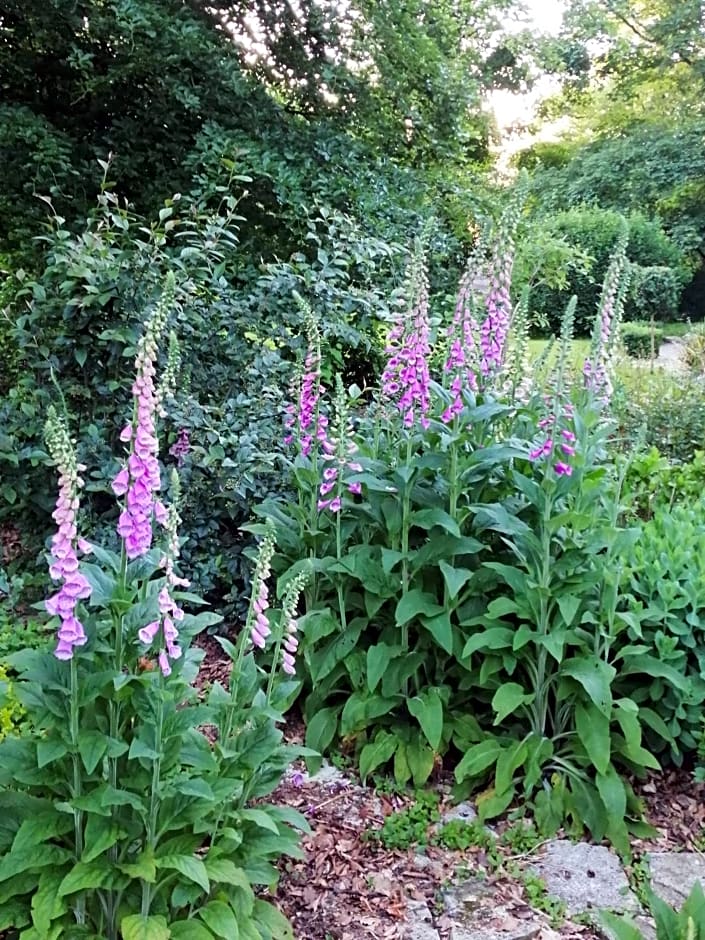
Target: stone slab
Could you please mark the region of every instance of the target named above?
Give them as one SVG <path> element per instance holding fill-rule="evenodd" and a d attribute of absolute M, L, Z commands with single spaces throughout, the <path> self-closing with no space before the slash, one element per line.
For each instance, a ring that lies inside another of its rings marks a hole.
<path fill-rule="evenodd" d="M 618 858 L 604 846 L 596 846 L 581 842 L 574 844 L 567 840 L 554 840 L 548 843 L 545 855 L 531 866 L 531 870 L 545 881 L 547 893 L 560 899 L 565 903 L 569 915 L 607 909 L 619 912 L 639 912 L 639 904 L 629 885 L 626 875 Z"/>
<path fill-rule="evenodd" d="M 407 905 L 407 927 L 403 935 L 409 940 L 439 940 L 439 934 L 433 925 L 431 913 L 426 903 L 422 901 L 408 900 Z"/>
<path fill-rule="evenodd" d="M 655 893 L 673 907 L 680 908 L 690 892 L 695 882 L 699 881 L 705 890 L 705 858 L 698 853 L 682 852 L 657 852 L 649 854 L 649 865 L 651 880 L 651 886 Z"/>

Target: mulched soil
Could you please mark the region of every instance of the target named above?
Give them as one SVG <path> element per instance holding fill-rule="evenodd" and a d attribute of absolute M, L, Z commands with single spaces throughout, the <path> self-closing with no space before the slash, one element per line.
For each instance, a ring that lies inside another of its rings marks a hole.
<path fill-rule="evenodd" d="M 302 765 L 293 768 L 272 796 L 272 801 L 290 805 L 306 815 L 313 831 L 303 839 L 304 861 L 284 860 L 281 865 L 282 878 L 273 899 L 292 922 L 296 940 L 401 940 L 408 937 L 407 901 L 423 901 L 428 905 L 441 940 L 450 938 L 450 919 L 443 913 L 442 892 L 460 871 L 464 877 L 480 874 L 491 891 L 487 906 L 487 927 L 510 931 L 534 915 L 527 901 L 523 886 L 500 872 L 492 873 L 483 849 L 473 848 L 460 852 L 428 845 L 420 862 L 416 850 L 388 850 L 368 835 L 382 826 L 385 817 L 411 802 L 401 797 L 360 786 L 349 772 L 342 781 L 320 782 L 308 778 Z M 705 827 L 705 785 L 694 784 L 690 771 L 671 771 L 634 784 L 637 795 L 643 799 L 647 818 L 657 831 L 655 838 L 635 840 L 633 846 L 636 859 L 646 852 L 680 849 L 699 850 L 698 838 Z M 229 667 L 216 640 L 209 636 L 198 641 L 207 650 L 201 677 L 206 681 L 226 681 Z M 601 936 L 593 928 L 568 921 L 554 929 L 547 922 L 538 940 L 595 940 Z M 287 739 L 296 744 L 302 742 L 303 726 L 295 717 L 286 728 Z M 443 780 L 438 784 L 442 810 L 450 806 Z M 530 860 L 530 854 L 512 859 L 519 862 Z"/>

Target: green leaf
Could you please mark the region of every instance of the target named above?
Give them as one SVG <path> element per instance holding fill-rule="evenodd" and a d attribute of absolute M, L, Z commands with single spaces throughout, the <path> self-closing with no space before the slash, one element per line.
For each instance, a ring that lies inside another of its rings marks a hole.
<path fill-rule="evenodd" d="M 141 915 L 130 915 L 122 918 L 120 925 L 122 940 L 169 940 L 173 935 L 167 924 L 166 918 L 159 915 L 145 917 Z"/>
<path fill-rule="evenodd" d="M 291 926 L 283 914 L 271 904 L 259 898 L 255 901 L 254 918 L 271 933 L 273 940 L 295 940 Z"/>
<path fill-rule="evenodd" d="M 253 894 L 251 886 L 246 874 L 243 869 L 236 866 L 230 859 L 222 858 L 211 858 L 207 856 L 204 862 L 209 879 L 215 883 L 228 884 L 240 888 L 247 894 Z"/>
<path fill-rule="evenodd" d="M 418 695 L 408 700 L 407 705 L 410 713 L 417 719 L 426 738 L 434 751 L 438 750 L 441 742 L 443 729 L 443 704 L 437 690 L 433 688 L 429 688 Z"/>
<path fill-rule="evenodd" d="M 610 719 L 591 703 L 577 702 L 575 709 L 575 717 L 577 734 L 587 753 L 593 765 L 599 773 L 606 773 L 611 760 L 610 743 Z"/>
<path fill-rule="evenodd" d="M 175 921 L 169 925 L 171 940 L 213 940 L 213 934 L 202 924 L 194 919 Z M 242 940 L 242 935 L 240 934 L 240 940 Z M 258 936 L 257 940 L 261 940 Z"/>
<path fill-rule="evenodd" d="M 80 861 L 86 863 L 91 862 L 120 839 L 126 836 L 125 831 L 105 817 L 92 814 L 87 819 L 84 842 L 86 847 Z"/>
<path fill-rule="evenodd" d="M 233 911 L 230 906 L 222 901 L 213 900 L 198 910 L 198 915 L 215 935 L 221 937 L 225 940 L 238 940 L 239 935 L 238 922 Z"/>
<path fill-rule="evenodd" d="M 116 868 L 133 878 L 140 879 L 153 884 L 156 880 L 156 866 L 153 855 L 145 850 L 139 854 L 133 862 L 118 864 Z"/>
<path fill-rule="evenodd" d="M 392 660 L 396 658 L 402 651 L 400 646 L 381 642 L 368 648 L 366 657 L 367 677 L 367 684 L 370 692 L 374 692 L 380 680 L 384 674 Z"/>
<path fill-rule="evenodd" d="M 434 764 L 434 754 L 432 749 L 419 739 L 416 739 L 406 744 L 406 760 L 415 786 L 422 786 L 427 781 L 433 770 Z"/>
<path fill-rule="evenodd" d="M 92 774 L 98 763 L 102 758 L 107 748 L 109 739 L 99 731 L 87 730 L 79 733 L 78 747 L 81 758 L 87 773 Z"/>
<path fill-rule="evenodd" d="M 37 760 L 38 768 L 40 769 L 55 761 L 60 759 L 68 753 L 68 747 L 61 739 L 42 739 L 37 742 Z"/>
<path fill-rule="evenodd" d="M 614 767 L 610 765 L 606 773 L 597 773 L 595 782 L 609 819 L 616 821 L 623 821 L 626 814 L 626 793 L 624 784 Z"/>
<path fill-rule="evenodd" d="M 422 614 L 428 617 L 433 617 L 443 612 L 443 608 L 438 604 L 434 595 L 415 588 L 402 595 L 396 607 L 395 618 L 396 625 L 400 626 L 416 618 Z"/>
<path fill-rule="evenodd" d="M 585 655 L 581 657 L 565 660 L 561 668 L 561 675 L 570 676 L 581 684 L 590 698 L 597 707 L 606 717 L 610 718 L 612 706 L 611 684 L 616 674 L 615 668 L 594 655 Z"/>
<path fill-rule="evenodd" d="M 448 596 L 452 600 L 456 598 L 463 587 L 473 577 L 473 572 L 465 568 L 457 568 L 440 559 L 439 565 L 445 581 L 448 592 Z"/>
<path fill-rule="evenodd" d="M 381 728 L 373 741 L 365 745 L 360 753 L 359 762 L 359 770 L 363 784 L 371 772 L 392 758 L 399 744 L 397 737 Z"/>
<path fill-rule="evenodd" d="M 498 688 L 492 700 L 492 707 L 496 714 L 493 724 L 496 726 L 502 723 L 506 717 L 512 713 L 518 708 L 523 705 L 531 703 L 535 697 L 533 693 L 526 693 L 523 687 L 517 683 L 511 682 L 504 684 Z"/>
<path fill-rule="evenodd" d="M 339 709 L 332 707 L 319 709 L 307 724 L 305 741 L 306 746 L 324 753 L 337 733 Z"/>
<path fill-rule="evenodd" d="M 173 854 L 160 857 L 155 859 L 155 863 L 158 869 L 172 869 L 177 871 L 185 877 L 199 885 L 207 894 L 210 890 L 210 885 L 208 875 L 203 861 L 193 856 L 182 855 L 178 854 Z"/>
<path fill-rule="evenodd" d="M 98 863 L 87 863 L 80 861 L 74 865 L 72 869 L 62 880 L 57 892 L 59 897 L 90 889 L 96 889 L 105 886 L 111 879 L 111 871 L 106 865 Z"/>
<path fill-rule="evenodd" d="M 431 618 L 425 617 L 420 618 L 423 626 L 433 637 L 438 644 L 446 653 L 453 654 L 453 631 L 449 613 L 445 611 Z"/>
<path fill-rule="evenodd" d="M 461 533 L 457 521 L 445 511 L 437 507 L 424 509 L 412 513 L 410 519 L 410 525 L 429 530 L 437 526 L 443 529 L 450 534 L 457 537 L 461 537 Z"/>
<path fill-rule="evenodd" d="M 265 810 L 253 808 L 244 808 L 239 814 L 241 818 L 252 823 L 258 828 L 269 831 L 277 835 L 279 834 L 279 829 L 276 823 Z"/>
<path fill-rule="evenodd" d="M 582 601 L 579 596 L 569 595 L 558 596 L 557 602 L 562 616 L 566 625 L 571 626 L 581 605 Z"/>
<path fill-rule="evenodd" d="M 485 650 L 512 649 L 514 636 L 514 631 L 507 627 L 493 627 L 482 632 L 470 637 L 464 647 L 462 656 L 465 658 L 480 650 Z"/>
<path fill-rule="evenodd" d="M 496 738 L 492 737 L 472 746 L 465 754 L 456 767 L 454 772 L 457 783 L 461 783 L 467 778 L 477 777 L 495 763 L 502 750 L 500 743 Z"/>
<path fill-rule="evenodd" d="M 34 926 L 40 934 L 46 934 L 49 930 L 51 921 L 61 916 L 68 911 L 68 905 L 64 898 L 59 897 L 57 892 L 62 879 L 62 873 L 54 871 L 43 871 L 40 876 L 38 887 L 31 900 L 32 920 Z"/>
<path fill-rule="evenodd" d="M 16 833 L 12 845 L 12 851 L 17 852 L 42 843 L 69 832 L 74 827 L 74 822 L 71 816 L 52 809 L 47 811 L 37 813 L 24 819 Z"/>
<path fill-rule="evenodd" d="M 644 940 L 643 934 L 630 919 L 615 914 L 607 911 L 602 911 L 599 915 L 599 919 L 600 925 L 607 933 L 609 940 Z"/>

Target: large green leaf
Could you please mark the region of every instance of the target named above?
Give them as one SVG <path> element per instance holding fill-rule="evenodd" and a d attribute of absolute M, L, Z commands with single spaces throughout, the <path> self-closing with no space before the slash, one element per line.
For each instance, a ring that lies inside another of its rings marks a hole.
<path fill-rule="evenodd" d="M 611 714 L 612 706 L 611 684 L 616 674 L 615 668 L 603 660 L 593 655 L 585 655 L 566 660 L 562 665 L 560 672 L 562 676 L 569 676 L 579 682 L 585 690 L 591 700 L 602 713 L 609 718 Z"/>
<path fill-rule="evenodd" d="M 338 725 L 339 708 L 329 707 L 320 710 L 311 718 L 307 725 L 305 738 L 306 746 L 323 753 L 329 746 L 336 734 Z"/>
<path fill-rule="evenodd" d="M 432 617 L 422 617 L 421 622 L 424 628 L 430 633 L 441 648 L 448 654 L 452 654 L 453 650 L 453 630 L 450 619 L 450 615 L 446 610 L 441 613 Z"/>
<path fill-rule="evenodd" d="M 176 870 L 186 878 L 199 885 L 205 892 L 209 892 L 210 886 L 208 875 L 204 864 L 202 860 L 193 856 L 178 854 L 170 854 L 155 859 L 155 863 L 158 869 L 169 869 Z"/>
<path fill-rule="evenodd" d="M 499 687 L 495 693 L 492 700 L 492 707 L 496 714 L 493 724 L 496 726 L 502 723 L 507 716 L 511 714 L 523 705 L 530 704 L 536 696 L 532 693 L 527 693 L 522 686 L 517 683 L 512 682 L 508 682 Z"/>
<path fill-rule="evenodd" d="M 377 644 L 369 646 L 367 651 L 366 658 L 367 684 L 370 692 L 374 692 L 380 680 L 390 664 L 402 651 L 401 646 L 381 642 Z"/>
<path fill-rule="evenodd" d="M 270 933 L 273 940 L 294 940 L 293 932 L 290 924 L 281 912 L 270 903 L 258 898 L 255 903 L 254 916 L 257 922 L 266 928 Z M 241 931 L 241 940 L 242 940 L 242 929 Z"/>
<path fill-rule="evenodd" d="M 87 890 L 94 890 L 105 886 L 111 881 L 112 875 L 111 869 L 107 863 L 95 862 L 88 863 L 78 862 L 62 880 L 57 892 L 59 897 Z"/>
<path fill-rule="evenodd" d="M 474 575 L 471 570 L 464 568 L 458 568 L 441 559 L 439 565 L 445 581 L 449 597 L 452 601 L 457 597 L 460 591 L 467 582 Z"/>
<path fill-rule="evenodd" d="M 631 920 L 608 911 L 602 911 L 599 916 L 600 925 L 607 933 L 609 940 L 644 940 L 644 936 L 637 926 Z"/>
<path fill-rule="evenodd" d="M 170 933 L 170 940 L 214 940 L 214 935 L 201 923 L 193 919 L 175 921 L 169 925 Z M 241 932 L 236 937 L 243 940 L 243 936 Z M 257 940 L 261 940 L 258 936 Z"/>
<path fill-rule="evenodd" d="M 435 595 L 414 588 L 401 596 L 397 604 L 395 615 L 395 621 L 398 627 L 418 617 L 422 614 L 428 617 L 433 617 L 443 612 L 443 608 L 438 604 Z"/>
<path fill-rule="evenodd" d="M 462 783 L 466 778 L 479 776 L 484 771 L 494 764 L 502 750 L 501 746 L 498 740 L 492 737 L 472 746 L 465 754 L 456 767 L 454 772 L 457 783 Z"/>
<path fill-rule="evenodd" d="M 432 749 L 419 738 L 416 738 L 410 742 L 407 742 L 405 753 L 406 761 L 412 777 L 415 786 L 420 787 L 427 781 L 433 770 L 434 764 L 434 754 Z"/>
<path fill-rule="evenodd" d="M 430 688 L 407 701 L 408 710 L 418 721 L 431 747 L 437 752 L 441 742 L 443 730 L 443 703 L 436 689 Z"/>
<path fill-rule="evenodd" d="M 166 918 L 159 915 L 145 917 L 139 914 L 123 917 L 120 923 L 120 928 L 123 940 L 170 940 L 172 933 L 167 924 Z"/>
<path fill-rule="evenodd" d="M 469 638 L 463 650 L 462 656 L 465 658 L 480 650 L 487 650 L 512 649 L 513 645 L 514 631 L 507 627 L 501 627 L 497 626 L 488 629 Z"/>
<path fill-rule="evenodd" d="M 593 765 L 599 773 L 605 774 L 611 761 L 610 719 L 591 702 L 585 703 L 577 702 L 575 708 L 575 717 L 577 734 L 587 753 Z"/>
<path fill-rule="evenodd" d="M 424 509 L 412 513 L 410 519 L 410 524 L 417 527 L 428 530 L 438 526 L 453 536 L 460 537 L 461 533 L 457 521 L 445 511 L 437 507 Z"/>
<path fill-rule="evenodd" d="M 400 743 L 396 735 L 382 729 L 376 733 L 375 740 L 365 745 L 360 753 L 359 762 L 359 771 L 364 784 L 370 773 L 378 767 L 391 759 Z"/>
<path fill-rule="evenodd" d="M 226 940 L 238 940 L 239 936 L 238 921 L 231 907 L 223 901 L 212 900 L 198 910 L 198 915 L 215 935 Z"/>

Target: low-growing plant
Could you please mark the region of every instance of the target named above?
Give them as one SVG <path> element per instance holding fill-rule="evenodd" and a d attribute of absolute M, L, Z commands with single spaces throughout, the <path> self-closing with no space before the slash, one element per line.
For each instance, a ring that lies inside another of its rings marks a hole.
<path fill-rule="evenodd" d="M 695 751 L 701 724 L 702 705 L 705 700 L 705 681 L 702 677 L 705 666 L 702 649 L 705 601 L 705 505 L 702 498 L 691 503 L 657 510 L 652 519 L 642 525 L 638 539 L 622 559 L 621 608 L 629 641 L 641 650 L 631 660 L 632 665 L 638 665 L 641 656 L 649 656 L 651 664 L 650 679 L 621 668 L 616 687 L 619 692 L 638 704 L 647 742 L 657 752 L 669 747 L 671 758 L 680 763 L 685 753 Z M 622 660 L 626 665 L 630 660 L 622 654 Z"/>
<path fill-rule="evenodd" d="M 416 846 L 425 846 L 431 839 L 430 827 L 440 819 L 438 795 L 431 791 L 417 791 L 414 795 L 413 801 L 409 806 L 388 815 L 380 829 L 367 831 L 367 838 L 378 840 L 388 849 L 406 849 Z"/>
<path fill-rule="evenodd" d="M 308 827 L 300 814 L 265 802 L 298 750 L 284 746 L 278 723 L 295 683 L 279 681 L 279 662 L 291 675 L 296 644 L 296 602 L 305 574 L 288 584 L 281 613 L 267 611 L 272 536 L 264 538 L 256 565 L 246 625 L 236 646 L 221 640 L 233 663 L 228 689 L 215 681 L 203 702 L 194 685 L 202 653 L 191 643 L 200 630 L 221 620 L 217 614 L 187 612 L 201 603 L 177 571 L 179 551 L 178 476 L 171 476 L 169 508 L 161 501 L 157 422 L 167 386 L 155 384 L 155 364 L 174 285 L 168 278 L 163 297 L 148 320 L 137 348 L 132 416 L 119 435 L 127 450 L 111 488 L 121 499 L 118 553 L 79 537 L 81 472 L 65 419 L 51 412 L 46 424 L 47 447 L 60 472 L 60 491 L 54 514 L 58 529 L 51 542 L 49 574 L 59 588 L 45 603 L 57 635 L 54 653 L 28 648 L 8 657 L 18 676 L 13 687 L 30 720 L 30 732 L 0 742 L 0 930 L 20 931 L 25 940 L 101 937 L 107 940 L 209 940 L 223 936 L 262 940 L 285 940 L 293 935 L 282 914 L 254 890 L 255 885 L 274 886 L 279 875 L 273 863 L 283 854 L 299 855 L 298 832 Z M 270 636 L 275 642 L 269 678 L 258 668 L 248 646 L 266 647 Z M 205 736 L 208 727 L 215 731 L 215 742 Z"/>
<path fill-rule="evenodd" d="M 675 909 L 653 893 L 649 892 L 649 906 L 656 924 L 656 940 L 705 940 L 705 896 L 700 882 L 696 882 L 680 910 Z M 646 940 L 648 935 L 637 926 L 631 918 L 603 911 L 599 919 L 610 940 Z"/>

